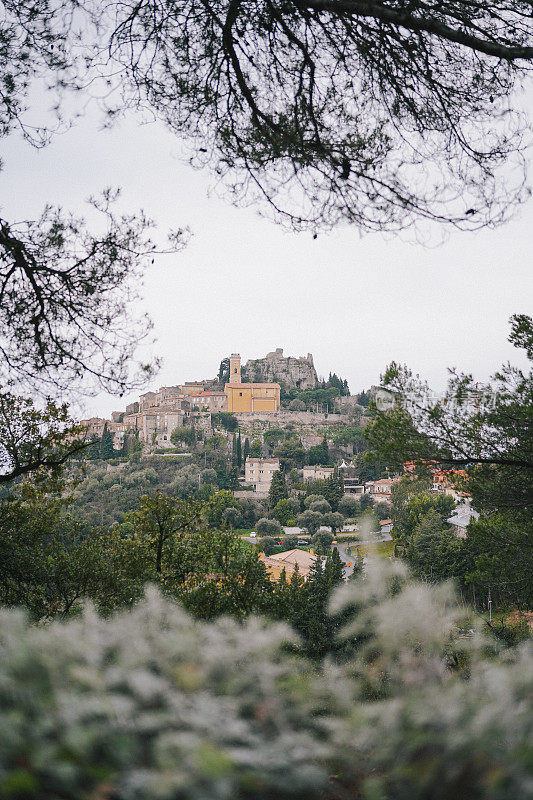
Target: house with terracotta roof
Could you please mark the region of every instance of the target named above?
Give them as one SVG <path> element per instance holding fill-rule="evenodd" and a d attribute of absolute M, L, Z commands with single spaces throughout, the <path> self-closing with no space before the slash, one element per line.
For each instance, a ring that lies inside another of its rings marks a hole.
<path fill-rule="evenodd" d="M 304 578 L 307 578 L 315 563 L 318 556 L 301 549 L 293 549 L 268 556 L 260 554 L 259 559 L 264 565 L 268 575 L 271 580 L 278 580 L 283 570 L 285 570 L 287 577 L 291 577 L 297 566 L 299 574 Z"/>

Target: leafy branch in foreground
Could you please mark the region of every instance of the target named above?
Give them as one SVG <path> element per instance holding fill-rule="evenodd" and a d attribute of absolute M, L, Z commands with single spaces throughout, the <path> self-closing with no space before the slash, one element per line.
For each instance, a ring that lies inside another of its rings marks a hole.
<path fill-rule="evenodd" d="M 446 392 L 442 397 L 436 397 L 429 387 L 407 368 L 393 363 L 383 377 L 383 386 L 390 390 L 394 403 L 388 411 L 377 411 L 375 422 L 364 431 L 374 455 L 378 452 L 381 458 L 397 465 L 407 461 L 436 461 L 444 465 L 467 468 L 481 491 L 484 480 L 496 490 L 497 476 L 508 485 L 508 501 L 513 497 L 519 508 L 532 502 L 533 460 L 533 375 L 508 364 L 495 374 L 490 384 L 481 385 L 471 376 L 452 371 Z M 514 315 L 511 319 L 512 329 L 509 339 L 516 347 L 525 348 L 530 358 L 533 351 L 533 327 L 531 318 L 526 315 Z M 506 493 L 502 486 L 499 496 L 503 502 Z"/>
<path fill-rule="evenodd" d="M 42 409 L 36 408 L 31 400 L 17 396 L 5 391 L 0 391 L 0 485 L 8 483 L 32 471 L 34 480 L 50 474 L 58 476 L 62 467 L 69 458 L 85 449 L 89 443 L 85 441 L 85 430 L 71 419 L 66 404 L 59 406 L 49 399 Z"/>
<path fill-rule="evenodd" d="M 391 389 L 395 402 L 389 410 L 377 410 L 375 422 L 364 430 L 373 458 L 379 457 L 396 466 L 412 461 L 417 462 L 417 472 L 433 464 L 459 468 L 467 477 L 456 477 L 457 487 L 471 495 L 473 506 L 482 516 L 468 525 L 464 547 L 449 540 L 433 526 L 433 560 L 437 560 L 439 549 L 442 556 L 440 567 L 451 576 L 487 595 L 491 592 L 499 600 L 530 610 L 533 596 L 532 570 L 533 546 L 531 506 L 533 502 L 533 375 L 507 364 L 493 377 L 489 385 L 479 386 L 472 377 L 453 371 L 446 391 L 442 397 L 435 397 L 427 385 L 405 367 L 392 364 L 384 377 L 384 385 Z M 533 328 L 531 317 L 516 314 L 511 320 L 512 330 L 509 339 L 516 346 L 525 349 L 530 359 L 533 355 Z M 406 500 L 416 494 L 416 484 L 409 475 L 393 489 L 393 512 L 402 491 Z M 422 556 L 419 547 L 423 539 L 428 542 L 427 531 L 419 531 L 417 556 Z M 385 398 L 377 396 L 377 405 Z"/>
<path fill-rule="evenodd" d="M 141 384 L 153 374 L 154 365 L 135 362 L 136 347 L 147 338 L 152 324 L 145 315 L 135 323 L 130 322 L 131 306 L 137 296 L 135 286 L 146 266 L 156 253 L 176 251 L 184 245 L 185 234 L 181 230 L 170 235 L 169 250 L 158 250 L 146 232 L 153 224 L 144 214 L 134 215 L 117 214 L 113 208 L 119 193 L 108 189 L 91 203 L 105 221 L 102 233 L 90 233 L 86 222 L 48 206 L 38 220 L 16 224 L 0 220 L 0 350 L 4 380 L 16 380 L 42 393 L 43 386 L 71 390 L 87 376 L 93 385 L 121 395 L 127 388 Z"/>
<path fill-rule="evenodd" d="M 502 221 L 517 202 L 529 195 L 524 183 L 524 146 L 528 138 L 527 125 L 510 98 L 533 60 L 531 9 L 528 0 L 471 3 L 467 0 L 449 0 L 439 3 L 368 0 L 216 0 L 186 0 L 177 4 L 129 1 L 110 5 L 106 25 L 110 38 L 104 54 L 120 72 L 121 100 L 108 110 L 111 121 L 124 107 L 145 106 L 192 146 L 194 164 L 211 167 L 234 201 L 260 200 L 281 221 L 298 228 L 324 229 L 345 221 L 370 230 L 398 230 L 428 219 L 470 229 Z"/>

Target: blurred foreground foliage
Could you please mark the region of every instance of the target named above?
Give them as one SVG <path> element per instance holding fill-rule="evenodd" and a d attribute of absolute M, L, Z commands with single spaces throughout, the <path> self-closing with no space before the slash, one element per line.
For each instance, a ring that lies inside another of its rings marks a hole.
<path fill-rule="evenodd" d="M 531 797 L 532 729 L 531 700 L 533 657 L 530 641 L 500 654 L 497 644 L 479 631 L 448 585 L 431 586 L 413 581 L 402 564 L 369 562 L 363 576 L 335 591 L 328 611 L 337 622 L 342 654 L 310 662 L 295 649 L 296 636 L 287 626 L 250 615 L 244 623 L 224 618 L 201 623 L 153 586 L 135 607 L 103 619 L 89 604 L 77 619 L 34 626 L 20 610 L 2 610 L 0 617 L 0 797 L 4 798 L 114 798 L 128 800 L 171 798 L 175 800 L 297 798 L 389 800 L 525 799 Z"/>

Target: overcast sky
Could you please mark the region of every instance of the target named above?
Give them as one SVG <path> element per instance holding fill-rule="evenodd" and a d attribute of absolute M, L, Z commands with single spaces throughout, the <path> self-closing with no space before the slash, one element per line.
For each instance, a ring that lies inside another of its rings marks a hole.
<path fill-rule="evenodd" d="M 221 359 L 232 352 L 240 352 L 244 362 L 282 346 L 287 356 L 312 353 L 319 376 L 334 371 L 348 380 L 353 393 L 378 382 L 380 373 L 392 359 L 406 363 L 440 389 L 444 384 L 447 366 L 457 366 L 484 380 L 504 361 L 520 362 L 515 350 L 507 343 L 508 319 L 513 312 L 531 313 L 533 290 L 533 201 L 523 208 L 515 220 L 500 229 L 472 234 L 453 232 L 447 242 L 431 249 L 372 233 L 361 238 L 356 230 L 346 227 L 313 240 L 312 235 L 287 232 L 259 215 L 254 208 L 235 208 L 226 201 L 208 194 L 210 175 L 194 171 L 178 159 L 179 143 L 158 124 L 142 125 L 131 118 L 110 131 L 100 131 L 98 115 L 87 116 L 39 152 L 12 136 L 3 145 L 3 174 L 2 213 L 12 220 L 35 217 L 47 201 L 80 212 L 86 197 L 109 185 L 123 187 L 123 206 L 132 211 L 141 207 L 158 222 L 159 228 L 190 226 L 193 235 L 187 250 L 172 256 L 159 257 L 146 275 L 142 292 L 145 307 L 154 321 L 158 355 L 163 358 L 163 367 L 150 388 L 215 376 Z M 138 397 L 138 392 L 122 400 L 104 394 L 86 401 L 85 413 L 106 415 Z"/>

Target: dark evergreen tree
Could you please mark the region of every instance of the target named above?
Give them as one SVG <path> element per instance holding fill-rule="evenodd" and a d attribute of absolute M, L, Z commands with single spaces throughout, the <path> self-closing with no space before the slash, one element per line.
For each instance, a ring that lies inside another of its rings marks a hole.
<path fill-rule="evenodd" d="M 274 508 L 279 501 L 288 497 L 288 492 L 284 472 L 277 470 L 279 471 L 274 472 L 269 490 L 269 507 Z"/>
<path fill-rule="evenodd" d="M 304 650 L 309 657 L 320 660 L 328 653 L 334 651 L 336 647 L 336 635 L 339 625 L 337 621 L 328 615 L 328 607 L 330 595 L 334 588 L 343 582 L 343 567 L 337 550 L 335 548 L 323 564 L 322 558 L 317 558 L 305 584 L 305 604 L 299 609 L 292 622 L 304 639 Z"/>
<path fill-rule="evenodd" d="M 246 437 L 244 442 L 243 451 L 243 465 L 247 464 L 246 463 L 246 460 L 250 454 L 250 441 L 248 437 Z"/>
<path fill-rule="evenodd" d="M 347 580 L 357 580 L 361 576 L 363 572 L 364 560 L 359 550 L 356 550 L 352 558 L 353 567 L 353 571 Z"/>
<path fill-rule="evenodd" d="M 236 463 L 239 472 L 241 472 L 243 459 L 242 458 L 242 448 L 241 435 L 240 430 L 237 438 Z"/>
<path fill-rule="evenodd" d="M 229 376 L 230 362 L 229 358 L 224 358 L 220 363 L 218 374 L 218 379 L 219 383 L 223 386 L 229 381 Z"/>
<path fill-rule="evenodd" d="M 239 482 L 239 472 L 237 468 L 233 467 L 230 471 L 229 476 L 228 474 L 227 488 L 233 491 L 238 490 L 240 485 Z"/>
<path fill-rule="evenodd" d="M 344 483 L 342 475 L 340 475 L 336 466 L 333 473 L 325 482 L 324 495 L 326 499 L 329 503 L 333 511 L 337 510 L 340 501 L 344 495 Z"/>
<path fill-rule="evenodd" d="M 373 500 L 370 494 L 364 493 L 360 498 L 360 502 L 361 512 L 373 507 Z"/>
<path fill-rule="evenodd" d="M 94 433 L 91 438 L 91 444 L 86 448 L 85 453 L 85 457 L 89 459 L 98 459 L 101 457 L 100 452 L 100 446 L 101 442 Z"/>
<path fill-rule="evenodd" d="M 364 391 L 358 395 L 358 403 L 365 408 L 369 406 L 370 400 L 371 399 L 369 394 Z"/>
<path fill-rule="evenodd" d="M 260 439 L 255 439 L 252 443 L 250 447 L 250 456 L 256 458 L 260 458 L 262 455 L 262 445 Z"/>
<path fill-rule="evenodd" d="M 325 566 L 325 575 L 332 588 L 337 585 L 343 582 L 343 564 L 339 554 L 338 550 L 335 546 L 332 550 L 331 555 L 327 560 Z"/>
<path fill-rule="evenodd" d="M 326 437 L 325 436 L 321 444 L 310 448 L 307 454 L 307 460 L 310 465 L 327 465 L 329 462 L 329 451 Z"/>
<path fill-rule="evenodd" d="M 105 423 L 101 441 L 100 442 L 100 457 L 106 460 L 115 457 L 117 454 L 113 447 L 113 436 L 111 432 L 107 429 L 107 423 Z"/>

